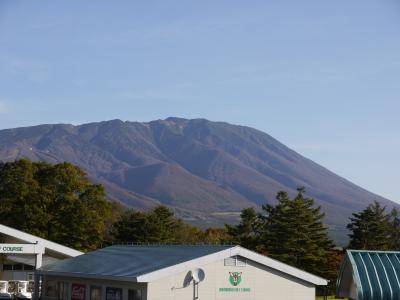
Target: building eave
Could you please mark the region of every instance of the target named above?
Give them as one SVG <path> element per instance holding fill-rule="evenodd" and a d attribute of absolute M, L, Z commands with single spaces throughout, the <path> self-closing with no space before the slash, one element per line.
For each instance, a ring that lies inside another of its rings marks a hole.
<path fill-rule="evenodd" d="M 63 272 L 59 272 L 43 271 L 39 269 L 36 272 L 37 275 L 48 275 L 56 277 L 60 277 L 81 278 L 89 279 L 104 280 L 110 280 L 124 282 L 138 282 L 136 278 L 137 277 L 133 277 L 115 276 L 102 275 L 94 274 L 77 273 Z"/>

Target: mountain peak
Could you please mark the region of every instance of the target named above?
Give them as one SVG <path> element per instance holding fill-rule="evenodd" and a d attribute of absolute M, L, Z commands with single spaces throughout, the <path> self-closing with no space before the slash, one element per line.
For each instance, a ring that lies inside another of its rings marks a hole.
<path fill-rule="evenodd" d="M 326 215 L 326 220 L 333 236 L 339 244 L 343 244 L 346 237 L 345 225 L 353 212 L 361 210 L 375 199 L 390 207 L 396 205 L 388 200 L 371 193 L 355 185 L 295 152 L 263 132 L 247 127 L 200 119 L 190 119 L 171 117 L 165 119 L 143 123 L 137 122 L 125 122 L 118 119 L 76 126 L 59 124 L 21 128 L 0 131 L 0 160 L 7 161 L 23 158 L 53 162 L 69 161 L 80 166 L 87 171 L 90 177 L 104 185 L 110 198 L 118 199 L 130 207 L 146 208 L 162 203 L 174 208 L 180 216 L 203 227 L 235 221 L 241 209 L 252 206 L 257 208 L 266 203 L 273 203 L 277 192 L 283 190 L 295 195 L 297 186 L 305 186 L 308 194 L 316 199 L 316 204 L 321 206 Z"/>

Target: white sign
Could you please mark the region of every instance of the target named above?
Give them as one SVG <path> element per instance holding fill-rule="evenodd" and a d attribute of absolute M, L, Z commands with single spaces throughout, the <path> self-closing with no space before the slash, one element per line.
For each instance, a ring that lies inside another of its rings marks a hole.
<path fill-rule="evenodd" d="M 36 244 L 0 244 L 0 253 L 25 254 L 43 254 L 44 252 L 43 246 Z"/>

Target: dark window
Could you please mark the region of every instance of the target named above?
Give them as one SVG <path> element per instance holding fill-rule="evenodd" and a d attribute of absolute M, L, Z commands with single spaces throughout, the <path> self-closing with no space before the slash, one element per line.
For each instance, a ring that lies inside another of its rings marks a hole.
<path fill-rule="evenodd" d="M 106 300 L 122 300 L 122 289 L 120 288 L 115 288 L 107 287 L 106 290 Z"/>
<path fill-rule="evenodd" d="M 34 270 L 34 266 L 28 265 L 24 265 L 24 270 L 30 270 L 28 271 L 33 270 Z"/>
<path fill-rule="evenodd" d="M 142 300 L 142 294 L 140 289 L 130 289 L 128 292 L 128 300 Z"/>
<path fill-rule="evenodd" d="M 57 287 L 57 282 L 53 280 L 47 280 L 45 284 L 45 295 L 48 297 L 52 297 L 56 298 L 58 294 Z"/>
<path fill-rule="evenodd" d="M 15 264 L 13 268 L 13 270 L 23 270 L 23 264 Z"/>
<path fill-rule="evenodd" d="M 13 269 L 13 265 L 9 264 L 4 264 L 3 266 L 3 270 L 12 270 Z"/>

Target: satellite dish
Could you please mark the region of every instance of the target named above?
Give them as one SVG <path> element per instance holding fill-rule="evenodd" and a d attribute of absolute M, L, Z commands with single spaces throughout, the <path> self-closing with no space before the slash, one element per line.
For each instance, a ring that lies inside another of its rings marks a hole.
<path fill-rule="evenodd" d="M 192 269 L 191 273 L 193 281 L 196 283 L 202 282 L 205 279 L 205 275 L 204 270 L 200 269 L 201 268 L 197 268 L 193 270 Z"/>
<path fill-rule="evenodd" d="M 191 283 L 191 282 L 193 279 L 192 273 L 190 270 L 186 275 L 184 279 L 183 286 L 184 288 L 188 287 Z"/>

